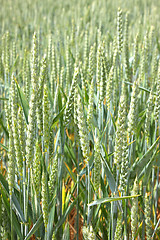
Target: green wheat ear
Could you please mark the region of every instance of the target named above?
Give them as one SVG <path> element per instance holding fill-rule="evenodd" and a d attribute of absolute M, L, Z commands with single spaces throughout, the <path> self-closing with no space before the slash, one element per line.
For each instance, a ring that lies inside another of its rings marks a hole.
<path fill-rule="evenodd" d="M 89 131 L 91 131 L 92 127 L 93 112 L 94 110 L 94 79 L 92 79 L 89 91 L 89 100 L 88 107 L 87 118 L 87 122 Z"/>
<path fill-rule="evenodd" d="M 78 105 L 78 89 L 76 86 L 74 94 L 74 122 L 77 127 L 78 124 L 78 115 L 77 111 Z"/>
<path fill-rule="evenodd" d="M 40 190 L 41 178 L 41 159 L 42 155 L 39 145 L 38 141 L 37 140 L 35 147 L 35 151 L 33 165 L 34 181 L 35 190 L 38 197 L 39 197 Z"/>
<path fill-rule="evenodd" d="M 100 43 L 97 50 L 97 65 L 96 76 L 97 90 L 100 91 L 100 87 L 101 75 L 101 69 L 102 63 L 101 65 L 102 57 L 101 59 L 102 53 L 102 47 Z"/>
<path fill-rule="evenodd" d="M 35 124 L 37 119 L 36 116 L 37 101 L 38 85 L 38 44 L 37 35 L 35 32 L 33 36 L 32 56 L 32 60 L 31 77 L 32 92 L 29 104 L 29 110 L 28 121 L 27 132 L 26 151 L 26 157 L 28 168 L 32 163 L 34 155 L 34 151 L 36 132 L 36 128 Z"/>
<path fill-rule="evenodd" d="M 120 98 L 120 100 L 118 112 L 117 126 L 116 130 L 115 147 L 114 162 L 117 166 L 118 170 L 120 168 L 120 164 L 123 158 L 122 154 L 123 156 L 124 151 L 126 151 L 126 97 L 124 93 L 122 91 L 122 94 Z M 123 146 L 122 142 L 124 142 L 125 140 L 125 147 L 123 150 Z"/>
<path fill-rule="evenodd" d="M 156 84 L 156 93 L 155 108 L 154 114 L 155 118 L 155 121 L 158 122 L 160 116 L 159 111 L 160 113 L 160 65 L 159 63 L 158 74 L 158 78 Z"/>
<path fill-rule="evenodd" d="M 55 47 L 53 43 L 52 45 L 52 52 L 51 67 L 51 73 L 50 78 L 51 92 L 52 96 L 54 96 L 54 89 L 57 78 L 57 69 L 56 58 Z"/>
<path fill-rule="evenodd" d="M 87 163 L 89 160 L 89 145 L 88 134 L 88 130 L 85 119 L 83 108 L 82 101 L 80 95 L 78 95 L 78 103 L 79 103 L 77 108 L 78 118 L 77 116 L 78 121 L 78 125 L 80 141 L 82 151 L 83 155 L 84 158 Z"/>
<path fill-rule="evenodd" d="M 79 68 L 75 68 L 74 76 L 72 82 L 71 89 L 70 87 L 69 97 L 67 99 L 65 111 L 64 116 L 64 125 L 67 125 L 70 121 L 71 114 L 74 103 L 74 95 L 75 89 L 77 85 L 79 74 Z"/>
<path fill-rule="evenodd" d="M 117 240 L 121 240 L 122 238 L 122 214 L 119 210 L 118 215 L 116 227 L 115 235 L 114 239 Z"/>
<path fill-rule="evenodd" d="M 42 60 L 40 72 L 38 88 L 37 99 L 37 110 L 36 108 L 37 118 L 38 128 L 39 128 L 42 134 L 43 130 L 43 91 L 46 78 L 47 68 L 47 61 L 46 56 L 45 54 Z"/>
<path fill-rule="evenodd" d="M 50 173 L 49 178 L 48 184 L 49 188 L 49 193 L 51 200 L 53 196 L 53 195 L 56 185 L 57 178 L 58 172 L 58 155 L 57 153 L 53 160 L 53 164 L 52 164 Z"/>
<path fill-rule="evenodd" d="M 103 107 L 102 106 L 103 101 L 106 94 L 106 72 L 104 58 L 104 50 L 102 47 L 102 52 L 101 67 L 101 76 L 100 80 L 99 93 L 99 108 Z"/>
<path fill-rule="evenodd" d="M 138 100 L 138 96 L 137 98 L 139 91 L 138 84 L 138 80 L 135 80 L 133 84 L 132 91 L 130 106 L 129 112 L 128 115 L 128 132 L 130 136 L 133 135 L 134 132 L 136 128 L 137 116 L 137 110 Z"/>
<path fill-rule="evenodd" d="M 144 210 L 145 214 L 145 218 L 146 232 L 147 240 L 150 240 L 152 236 L 152 229 L 151 220 L 151 216 L 150 201 L 150 195 L 149 198 L 147 193 L 146 192 L 145 199 L 145 212 Z"/>
<path fill-rule="evenodd" d="M 90 85 L 94 74 L 95 62 L 95 58 L 94 53 L 95 49 L 95 45 L 93 46 L 91 46 L 89 54 L 89 60 L 88 75 L 88 84 Z"/>
<path fill-rule="evenodd" d="M 151 116 L 153 111 L 154 105 L 154 99 L 153 90 L 151 90 L 147 103 L 146 117 L 145 122 L 145 132 L 146 136 L 147 144 L 148 145 L 150 134 L 150 130 Z"/>
<path fill-rule="evenodd" d="M 112 66 L 110 70 L 108 79 L 106 89 L 106 95 L 107 107 L 109 111 L 111 103 L 113 100 L 113 81 L 114 71 L 114 67 Z"/>
<path fill-rule="evenodd" d="M 134 53 L 133 68 L 133 75 L 135 78 L 137 70 L 138 66 L 139 55 L 138 52 L 138 43 L 139 37 L 137 34 L 136 37 L 134 45 Z"/>
<path fill-rule="evenodd" d="M 85 240 L 95 240 L 95 232 L 94 234 L 92 226 L 89 227 L 83 226 L 82 231 L 84 239 Z"/>
<path fill-rule="evenodd" d="M 26 150 L 26 133 L 25 135 L 26 129 L 26 124 L 23 111 L 22 107 L 19 107 L 18 114 L 18 128 L 19 138 L 21 150 L 22 152 L 23 160 L 25 160 Z"/>
<path fill-rule="evenodd" d="M 132 239 L 134 239 L 134 237 L 137 231 L 138 223 L 138 198 L 133 198 L 132 201 L 131 216 L 131 227 L 132 235 Z M 132 191 L 132 195 L 137 195 L 138 193 L 138 181 L 137 176 L 134 182 L 133 190 Z"/>
<path fill-rule="evenodd" d="M 117 14 L 117 46 L 119 54 L 120 55 L 121 55 L 123 46 L 123 32 L 122 34 L 123 30 L 123 24 L 122 15 L 122 11 L 119 7 Z"/>
<path fill-rule="evenodd" d="M 71 62 L 70 53 L 69 49 L 70 51 L 69 41 L 69 37 L 67 37 L 66 44 L 66 95 L 68 95 L 69 86 L 70 82 L 71 74 Z"/>
<path fill-rule="evenodd" d="M 44 223 L 46 233 L 47 231 L 48 219 L 49 215 L 48 210 L 48 197 L 47 182 L 47 178 L 46 173 L 43 169 L 42 178 L 42 189 L 41 193 L 42 197 L 42 211 Z"/>
<path fill-rule="evenodd" d="M 48 91 L 46 83 L 44 86 L 43 101 L 43 136 L 44 146 L 44 150 L 47 151 L 49 146 L 50 132 L 49 120 L 50 118 L 50 106 L 48 96 Z"/>
<path fill-rule="evenodd" d="M 100 143 L 100 137 L 98 132 L 97 130 L 97 135 L 95 139 L 95 143 L 94 150 L 95 154 L 94 155 L 94 184 L 96 193 L 98 194 L 99 189 L 100 185 L 101 171 L 101 159 L 100 152 L 101 154 Z"/>

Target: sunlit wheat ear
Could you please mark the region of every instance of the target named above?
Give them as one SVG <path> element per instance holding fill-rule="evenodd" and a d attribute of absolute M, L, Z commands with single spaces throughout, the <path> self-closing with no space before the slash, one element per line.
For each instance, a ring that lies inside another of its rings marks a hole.
<path fill-rule="evenodd" d="M 133 198 L 132 201 L 131 216 L 131 228 L 132 234 L 132 238 L 133 240 L 137 231 L 138 223 L 138 198 Z M 138 193 L 138 183 L 137 176 L 134 182 L 133 190 L 132 191 L 132 195 L 137 195 Z"/>
<path fill-rule="evenodd" d="M 138 67 L 139 54 L 138 53 L 138 43 L 139 37 L 137 34 L 136 37 L 134 45 L 134 53 L 133 68 L 133 75 L 135 78 L 136 74 Z"/>
<path fill-rule="evenodd" d="M 86 72 L 87 74 L 88 64 L 88 59 L 89 49 L 88 44 L 89 46 L 88 39 L 88 33 L 86 30 L 85 34 L 85 38 L 84 49 L 84 66 L 83 64 L 84 76 L 86 79 L 87 75 Z"/>
<path fill-rule="evenodd" d="M 89 152 L 90 152 L 88 136 L 88 129 L 87 127 L 85 118 L 83 108 L 82 101 L 80 95 L 78 95 L 78 106 L 77 111 L 78 115 L 77 120 L 78 118 L 78 125 L 80 141 L 82 152 L 83 156 L 85 161 L 88 162 L 89 160 Z"/>
<path fill-rule="evenodd" d="M 120 178 L 120 182 L 119 180 L 120 185 L 119 189 L 124 195 L 126 191 L 126 187 L 128 178 L 128 151 L 127 136 L 127 132 L 128 131 L 124 130 L 122 144 L 123 145 L 122 148 L 121 157 L 122 155 L 121 165 Z"/>
<path fill-rule="evenodd" d="M 85 240 L 95 240 L 95 233 L 93 232 L 93 228 L 90 226 L 89 228 L 85 226 L 83 226 L 82 231 L 84 239 Z"/>
<path fill-rule="evenodd" d="M 89 91 L 89 100 L 88 107 L 87 118 L 87 122 L 89 131 L 91 131 L 92 127 L 93 112 L 94 110 L 94 79 L 92 79 Z"/>
<path fill-rule="evenodd" d="M 106 87 L 106 97 L 108 111 L 110 109 L 110 105 L 113 100 L 113 81 L 114 71 L 114 67 L 112 66 L 110 70 L 108 79 Z"/>
<path fill-rule="evenodd" d="M 147 142 L 147 144 L 150 136 L 150 132 L 151 116 L 153 111 L 154 105 L 154 98 L 153 91 L 151 90 L 148 101 L 147 102 L 146 118 L 145 121 L 145 131 Z"/>
<path fill-rule="evenodd" d="M 8 129 L 11 124 L 12 119 L 11 116 L 11 98 L 9 95 L 9 100 L 4 102 L 4 113 L 6 114 L 4 114 L 6 122 L 6 128 Z"/>
<path fill-rule="evenodd" d="M 94 154 L 94 184 L 96 193 L 98 194 L 99 189 L 100 185 L 101 171 L 101 157 L 100 155 L 101 151 L 100 146 L 100 137 L 98 132 L 97 135 L 95 139 Z"/>
<path fill-rule="evenodd" d="M 53 97 L 54 95 L 54 89 L 57 78 L 57 68 L 56 59 L 55 46 L 56 45 L 52 44 L 52 52 L 51 67 L 51 72 L 50 79 L 51 93 Z"/>
<path fill-rule="evenodd" d="M 35 151 L 33 165 L 34 180 L 33 178 L 35 189 L 37 195 L 38 197 L 40 192 L 41 176 L 41 159 L 42 155 L 39 145 L 37 140 L 35 147 Z"/>
<path fill-rule="evenodd" d="M 148 32 L 147 30 L 144 40 L 145 46 L 144 44 L 145 50 L 145 73 L 149 72 L 148 71 L 149 63 L 149 51 L 150 53 L 149 44 L 149 39 Z M 148 78 L 146 82 L 146 87 L 148 87 L 149 81 L 148 83 Z"/>
<path fill-rule="evenodd" d="M 141 48 L 141 55 L 140 53 L 141 56 L 140 61 L 139 72 L 139 76 L 138 83 L 142 84 L 143 80 L 145 76 L 145 41 L 144 41 Z"/>
<path fill-rule="evenodd" d="M 31 79 L 32 87 L 35 91 L 37 89 L 38 83 L 37 85 L 38 81 L 37 83 L 38 79 L 38 39 L 36 31 L 33 36 L 32 54 L 32 58 L 31 73 Z"/>
<path fill-rule="evenodd" d="M 49 188 L 49 195 L 51 199 L 52 199 L 54 191 L 55 191 L 57 178 L 58 170 L 58 155 L 57 153 L 53 160 L 53 163 L 51 167 L 49 178 L 48 184 Z"/>
<path fill-rule="evenodd" d="M 69 95 L 67 99 L 65 111 L 64 116 L 64 125 L 67 125 L 70 121 L 71 114 L 74 103 L 74 92 L 77 85 L 79 74 L 79 68 L 75 68 L 74 76 L 73 77 L 72 84 L 70 90 Z"/>
<path fill-rule="evenodd" d="M 84 95 L 86 91 L 87 93 L 88 91 L 88 84 L 86 79 L 85 78 L 84 71 L 82 67 L 82 62 L 80 62 L 79 69 L 81 82 L 82 84 L 82 91 Z"/>
<path fill-rule="evenodd" d="M 157 76 L 158 64 L 159 61 L 158 56 L 157 49 L 155 49 L 152 62 L 152 77 L 151 84 L 152 88 L 154 84 L 157 80 Z"/>
<path fill-rule="evenodd" d="M 54 150 L 54 132 L 52 128 L 50 128 L 50 132 L 49 136 L 50 134 L 49 145 L 49 158 L 50 160 L 53 156 Z"/>
<path fill-rule="evenodd" d="M 158 122 L 159 117 L 160 113 L 159 115 L 160 109 L 160 63 L 159 65 L 158 72 L 158 76 L 156 84 L 156 93 L 155 108 L 154 113 L 155 121 Z"/>
<path fill-rule="evenodd" d="M 138 115 L 137 117 L 137 112 L 138 96 L 137 98 L 139 91 L 138 84 L 138 80 L 135 80 L 133 84 L 132 91 L 130 106 L 129 112 L 128 115 L 128 132 L 130 136 L 133 135 L 134 132 L 136 128 L 137 119 Z"/>
<path fill-rule="evenodd" d="M 32 163 L 34 154 L 34 145 L 35 133 L 36 127 L 35 129 L 36 112 L 36 92 L 33 90 L 31 97 L 29 107 L 30 105 L 28 120 L 27 133 L 26 150 L 26 156 L 28 167 Z"/>
<path fill-rule="evenodd" d="M 54 104 L 53 109 L 54 107 L 54 112 L 56 113 L 58 109 L 58 98 L 59 88 L 60 90 L 59 82 L 57 82 L 55 94 L 54 99 Z"/>
<path fill-rule="evenodd" d="M 103 107 L 102 106 L 103 101 L 106 94 L 106 72 L 104 60 L 104 58 L 102 55 L 101 64 L 101 76 L 99 90 L 99 108 Z"/>
<path fill-rule="evenodd" d="M 42 197 L 42 211 L 44 223 L 46 233 L 47 231 L 48 219 L 49 215 L 48 208 L 48 195 L 47 184 L 47 180 L 46 171 L 45 173 L 43 169 L 42 176 L 42 189 L 41 193 Z"/>
<path fill-rule="evenodd" d="M 75 42 L 75 29 L 76 31 L 75 21 L 76 20 L 72 19 L 71 33 L 71 40 L 72 46 Z"/>
<path fill-rule="evenodd" d="M 17 164 L 20 177 L 21 180 L 22 178 L 22 174 L 23 160 L 22 151 L 20 143 L 18 128 L 19 129 L 17 118 L 17 89 L 14 77 L 12 74 L 11 83 L 11 101 L 12 103 L 11 108 L 12 124 L 12 128 L 14 140 L 14 145 L 15 149 L 16 159 Z"/>
<path fill-rule="evenodd" d="M 66 44 L 66 95 L 68 95 L 70 81 L 71 75 L 70 71 L 71 73 L 71 61 L 70 52 L 69 37 L 67 37 Z"/>
<path fill-rule="evenodd" d="M 37 97 L 37 110 L 36 108 L 37 118 L 38 127 L 40 130 L 42 134 L 43 128 L 43 103 L 42 105 L 43 99 L 43 94 L 44 84 L 46 79 L 46 75 L 47 71 L 46 73 L 47 68 L 46 55 L 44 55 L 44 58 L 43 56 L 41 67 L 39 79 L 39 83 Z"/>
<path fill-rule="evenodd" d="M 10 73 L 9 74 L 10 66 L 10 35 L 8 31 L 7 31 L 5 35 L 5 69 L 7 76 L 6 80 L 9 81 L 9 77 Z"/>
<path fill-rule="evenodd" d="M 76 86 L 74 94 L 74 122 L 77 127 L 78 124 L 78 116 L 77 112 L 78 104 L 78 89 Z"/>
<path fill-rule="evenodd" d="M 144 210 L 145 214 L 145 218 L 146 234 L 147 240 L 150 240 L 152 236 L 152 230 L 151 219 L 151 215 L 150 200 L 150 195 L 149 198 L 147 193 L 146 192 L 145 199 L 145 212 Z"/>
<path fill-rule="evenodd" d="M 55 82 L 59 82 L 60 75 L 61 63 L 61 55 L 58 54 L 57 59 L 57 81 Z"/>
<path fill-rule="evenodd" d="M 116 42 L 116 39 L 114 39 L 112 46 L 113 44 L 113 50 L 112 54 L 113 60 L 112 59 L 113 64 L 112 64 L 115 69 L 117 62 L 117 60 L 118 56 L 117 58 L 118 54 L 118 50 Z"/>
<path fill-rule="evenodd" d="M 48 62 L 49 70 L 51 73 L 51 68 L 52 68 L 51 64 L 52 58 L 52 34 L 50 34 L 48 38 L 48 45 L 47 54 L 47 58 Z"/>
<path fill-rule="evenodd" d="M 122 214 L 119 210 L 118 215 L 116 227 L 115 235 L 114 239 L 117 240 L 121 240 L 122 238 Z"/>
<path fill-rule="evenodd" d="M 123 31 L 122 26 L 123 28 L 122 23 L 123 25 L 122 16 L 122 11 L 119 7 L 117 14 L 117 46 L 119 54 L 123 53 L 122 52 L 123 42 L 123 33 L 122 33 Z"/>
<path fill-rule="evenodd" d="M 120 164 L 122 160 L 123 157 L 122 156 L 123 152 L 126 151 L 126 146 L 125 144 L 125 149 L 123 149 L 123 145 L 122 142 L 125 141 L 126 141 L 126 122 L 126 98 L 125 94 L 122 94 L 120 98 L 120 100 L 118 112 L 117 126 L 116 131 L 115 148 L 114 158 L 114 162 L 117 166 L 118 170 L 120 168 Z"/>
<path fill-rule="evenodd" d="M 152 51 L 154 46 L 155 36 L 155 27 L 153 26 L 152 25 L 149 33 L 149 47 L 151 50 Z"/>
<path fill-rule="evenodd" d="M 102 48 L 101 44 L 99 44 L 97 52 L 97 65 L 96 76 L 97 90 L 101 89 L 100 88 L 101 74 L 101 69 L 102 63 L 101 65 L 102 57 L 101 59 L 102 52 Z"/>
<path fill-rule="evenodd" d="M 43 101 L 43 138 L 45 151 L 47 151 L 49 146 L 50 130 L 49 124 L 50 114 L 50 106 L 48 96 L 48 91 L 46 83 L 44 86 Z"/>
<path fill-rule="evenodd" d="M 128 35 L 128 26 L 129 28 L 128 19 L 128 14 L 127 12 L 125 21 L 124 36 L 123 48 L 124 54 L 124 58 L 125 74 L 125 78 L 130 81 L 130 73 L 129 58 L 129 49 L 128 42 L 129 44 Z"/>
<path fill-rule="evenodd" d="M 35 127 L 36 119 L 36 115 L 37 101 L 38 83 L 38 46 L 37 35 L 35 32 L 33 38 L 32 54 L 32 58 L 31 79 L 32 91 L 31 98 L 29 104 L 29 110 L 28 121 L 27 132 L 26 151 L 26 158 L 28 167 L 30 167 L 30 163 L 31 165 L 33 160 L 34 154 L 34 147 L 35 143 L 34 143 L 36 131 L 36 125 Z"/>
<path fill-rule="evenodd" d="M 30 76 L 29 63 L 27 50 L 25 49 L 24 55 L 23 66 L 23 76 L 24 88 L 24 92 L 27 99 L 29 102 L 30 92 Z"/>
<path fill-rule="evenodd" d="M 15 62 L 17 54 L 16 44 L 15 41 L 13 41 L 12 46 L 11 56 L 12 60 L 11 58 L 11 64 L 13 65 Z"/>
<path fill-rule="evenodd" d="M 88 83 L 90 86 L 93 77 L 94 71 L 95 61 L 94 54 L 95 48 L 94 50 L 95 46 L 91 46 L 89 56 L 89 60 L 88 75 Z"/>
<path fill-rule="evenodd" d="M 60 85 L 63 89 L 64 86 L 65 74 L 64 66 L 63 65 L 61 69 L 60 80 Z"/>

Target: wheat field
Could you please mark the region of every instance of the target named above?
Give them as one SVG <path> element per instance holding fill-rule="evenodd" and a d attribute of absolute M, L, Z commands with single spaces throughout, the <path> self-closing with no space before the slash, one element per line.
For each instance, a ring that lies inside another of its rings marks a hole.
<path fill-rule="evenodd" d="M 160 239 L 160 174 L 159 170 L 160 164 L 160 40 L 160 2 L 155 0 L 78 0 L 58 0 L 25 0 L 0 0 L 1 9 L 0 14 L 0 239 L 5 240 L 97 240 L 141 240 Z"/>

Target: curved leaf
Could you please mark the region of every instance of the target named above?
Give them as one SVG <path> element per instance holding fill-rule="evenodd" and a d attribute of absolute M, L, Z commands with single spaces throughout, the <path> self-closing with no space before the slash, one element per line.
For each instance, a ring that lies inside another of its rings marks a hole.
<path fill-rule="evenodd" d="M 141 195 L 134 195 L 132 196 L 115 197 L 108 197 L 100 199 L 98 199 L 94 201 L 89 204 L 90 207 L 96 205 L 104 203 L 116 201 L 128 199 L 133 198 L 140 196 Z"/>
<path fill-rule="evenodd" d="M 132 166 L 130 170 L 130 178 L 135 178 L 136 174 L 139 175 L 139 174 L 146 165 L 149 162 L 152 155 L 154 149 L 158 142 L 159 138 L 157 138 L 157 139 L 148 150 L 141 158 L 141 159 L 135 162 Z"/>
<path fill-rule="evenodd" d="M 27 125 L 28 123 L 28 118 L 29 108 L 29 104 L 27 99 L 25 95 L 19 85 L 16 79 L 15 78 L 16 83 L 19 96 L 21 104 L 24 114 Z"/>

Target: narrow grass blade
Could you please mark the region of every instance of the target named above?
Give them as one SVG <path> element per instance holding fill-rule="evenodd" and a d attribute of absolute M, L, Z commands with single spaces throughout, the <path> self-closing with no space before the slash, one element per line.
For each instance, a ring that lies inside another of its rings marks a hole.
<path fill-rule="evenodd" d="M 3 130 L 4 130 L 5 133 L 7 138 L 9 138 L 9 134 L 7 129 L 4 124 L 2 118 L 0 118 L 0 125 L 1 125 Z"/>
<path fill-rule="evenodd" d="M 136 174 L 139 174 L 149 161 L 152 155 L 153 151 L 159 140 L 159 138 L 157 138 L 157 139 L 148 150 L 141 158 L 140 160 L 136 161 L 133 165 L 130 170 L 130 176 L 131 178 L 135 178 Z"/>
<path fill-rule="evenodd" d="M 62 115 L 65 109 L 65 105 L 61 110 L 53 119 L 51 123 L 51 128 L 55 128 L 54 127 L 57 123 L 59 120 L 59 119 Z"/>
<path fill-rule="evenodd" d="M 101 157 L 104 164 L 104 169 L 105 169 L 108 182 L 110 188 L 113 194 L 115 192 L 116 188 L 116 182 L 112 174 L 111 170 L 108 165 L 104 158 L 102 156 L 101 154 Z"/>
<path fill-rule="evenodd" d="M 8 152 L 8 148 L 1 143 L 0 142 L 0 147 L 4 148 L 2 149 Z"/>
<path fill-rule="evenodd" d="M 133 198 L 140 196 L 141 195 L 134 195 L 132 196 L 115 197 L 109 197 L 96 200 L 90 203 L 89 206 L 92 206 L 104 203 L 116 201 L 128 199 Z"/>
<path fill-rule="evenodd" d="M 12 211 L 13 223 L 13 227 L 15 231 L 21 240 L 23 239 L 22 236 L 21 232 L 20 223 L 19 223 L 17 218 L 13 210 Z M 4 204 L 7 211 L 8 216 L 10 217 L 10 204 L 7 197 L 6 196 L 4 191 L 3 190 L 2 188 L 1 191 L 1 192 Z"/>
<path fill-rule="evenodd" d="M 16 208 L 18 214 L 21 219 L 21 220 L 24 224 L 26 222 L 25 218 L 23 214 L 23 212 L 17 199 L 14 193 L 13 192 L 12 199 L 13 203 L 15 208 Z M 7 194 L 8 198 L 9 196 L 9 189 L 7 181 L 5 180 L 2 174 L 0 174 L 0 182 L 2 185 L 4 189 Z"/>
<path fill-rule="evenodd" d="M 28 123 L 28 118 L 29 108 L 29 104 L 27 99 L 19 85 L 17 81 L 16 80 L 15 78 L 16 83 L 19 96 L 21 104 L 24 114 L 27 125 Z"/>

